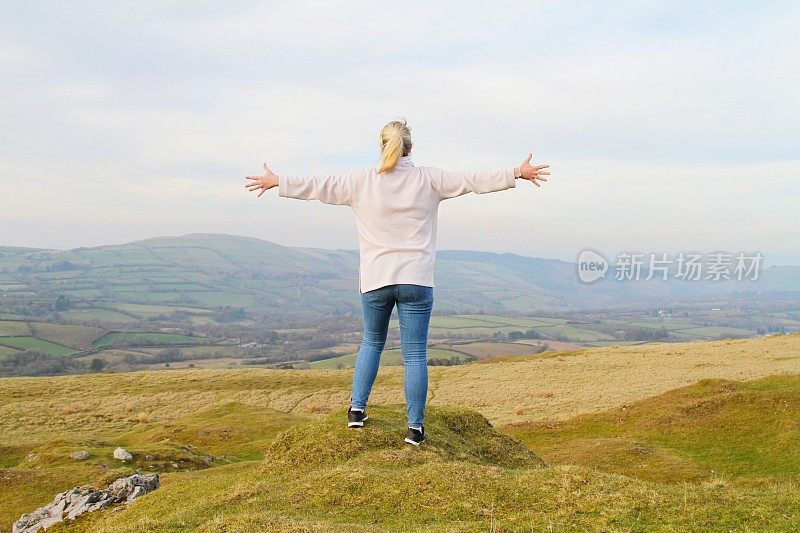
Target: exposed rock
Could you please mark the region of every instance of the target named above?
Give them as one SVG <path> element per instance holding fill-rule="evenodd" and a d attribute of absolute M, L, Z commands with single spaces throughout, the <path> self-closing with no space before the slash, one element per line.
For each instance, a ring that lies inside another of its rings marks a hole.
<path fill-rule="evenodd" d="M 116 459 L 123 461 L 129 461 L 133 459 L 132 454 L 123 448 L 119 447 L 114 450 L 113 457 Z"/>
<path fill-rule="evenodd" d="M 156 459 L 155 455 L 149 454 L 148 453 L 145 457 L 145 460 L 148 461 L 153 461 Z"/>
<path fill-rule="evenodd" d="M 157 474 L 149 476 L 139 474 L 135 474 L 125 478 L 119 478 L 109 485 L 108 489 L 111 493 L 116 495 L 117 501 L 123 500 L 127 503 L 147 492 L 157 489 L 160 485 L 158 476 Z"/>
<path fill-rule="evenodd" d="M 81 451 L 75 451 L 69 456 L 73 459 L 78 460 L 85 460 L 89 458 L 90 456 L 89 452 L 85 450 L 79 450 Z"/>
<path fill-rule="evenodd" d="M 20 519 L 13 524 L 13 533 L 34 533 L 64 520 L 73 520 L 84 513 L 103 509 L 113 504 L 127 504 L 140 496 L 159 488 L 160 482 L 158 474 L 146 475 L 137 473 L 127 477 L 117 479 L 106 488 L 102 490 L 89 486 L 79 486 L 59 494 L 54 498 L 53 502 L 31 513 L 22 515 Z"/>

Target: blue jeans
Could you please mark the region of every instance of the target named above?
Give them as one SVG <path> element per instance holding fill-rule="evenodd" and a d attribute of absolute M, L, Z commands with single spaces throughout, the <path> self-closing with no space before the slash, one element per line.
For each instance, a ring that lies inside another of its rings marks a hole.
<path fill-rule="evenodd" d="M 351 402 L 353 408 L 364 409 L 377 374 L 381 355 L 386 342 L 389 322 L 393 308 L 397 305 L 404 370 L 404 388 L 409 426 L 420 426 L 423 422 L 428 387 L 427 346 L 428 329 L 434 300 L 432 287 L 413 284 L 392 284 L 361 294 L 364 322 L 364 329 L 362 342 L 355 364 Z"/>

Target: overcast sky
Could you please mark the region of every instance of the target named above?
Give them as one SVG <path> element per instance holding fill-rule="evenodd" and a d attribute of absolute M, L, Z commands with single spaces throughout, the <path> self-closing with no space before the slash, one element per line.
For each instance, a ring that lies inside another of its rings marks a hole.
<path fill-rule="evenodd" d="M 412 127 L 414 163 L 453 169 L 483 169 L 517 165 L 528 151 L 553 167 L 551 181 L 540 189 L 522 181 L 511 191 L 449 199 L 440 209 L 439 248 L 502 251 L 570 259 L 587 246 L 606 252 L 751 251 L 763 251 L 766 263 L 800 262 L 800 2 L 722 2 L 716 3 L 462 2 L 41 2 L 3 2 L 0 35 L 0 244 L 58 248 L 121 243 L 153 236 L 216 232 L 253 236 L 286 245 L 352 249 L 358 246 L 350 208 L 278 198 L 276 189 L 258 198 L 244 188 L 244 175 L 258 173 L 264 160 L 278 173 L 336 173 L 377 163 L 377 134 L 384 122 L 403 115 Z"/>

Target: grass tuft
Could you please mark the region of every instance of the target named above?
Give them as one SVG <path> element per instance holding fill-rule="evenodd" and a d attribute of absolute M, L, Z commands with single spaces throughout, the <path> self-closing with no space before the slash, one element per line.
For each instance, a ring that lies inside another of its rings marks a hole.
<path fill-rule="evenodd" d="M 431 461 L 462 461 L 508 467 L 525 467 L 544 466 L 543 461 L 518 441 L 495 431 L 487 419 L 478 413 L 467 409 L 442 406 L 429 406 L 426 415 L 426 442 L 418 449 L 410 446 L 403 441 L 407 431 L 405 408 L 399 405 L 368 408 L 369 419 L 365 428 L 355 429 L 346 427 L 346 410 L 342 410 L 310 423 L 297 425 L 278 435 L 268 450 L 265 466 L 267 470 L 294 468 L 305 469 L 350 462 L 381 464 L 396 462 L 403 465 L 416 464 Z"/>

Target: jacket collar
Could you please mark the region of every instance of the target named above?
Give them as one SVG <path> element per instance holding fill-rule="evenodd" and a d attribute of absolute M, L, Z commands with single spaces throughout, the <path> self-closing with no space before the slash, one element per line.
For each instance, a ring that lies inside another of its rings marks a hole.
<path fill-rule="evenodd" d="M 411 158 L 410 154 L 409 156 L 401 156 L 399 159 L 397 164 L 395 168 L 406 168 L 415 166 L 411 159 Z"/>

